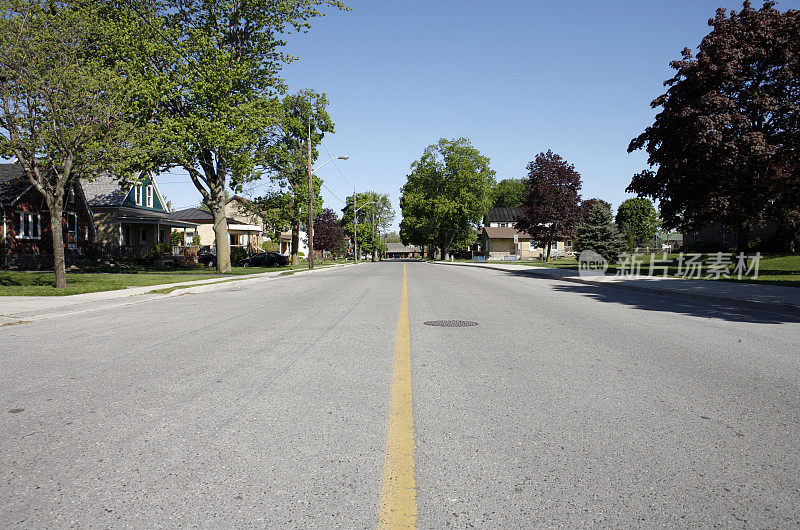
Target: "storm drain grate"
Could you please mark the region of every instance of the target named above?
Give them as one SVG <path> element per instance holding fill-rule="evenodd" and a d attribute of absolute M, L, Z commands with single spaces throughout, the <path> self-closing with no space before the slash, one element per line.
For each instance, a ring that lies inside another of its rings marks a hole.
<path fill-rule="evenodd" d="M 462 320 L 437 320 L 435 321 L 425 321 L 424 324 L 429 326 L 452 327 L 465 327 L 476 326 L 477 322 Z"/>

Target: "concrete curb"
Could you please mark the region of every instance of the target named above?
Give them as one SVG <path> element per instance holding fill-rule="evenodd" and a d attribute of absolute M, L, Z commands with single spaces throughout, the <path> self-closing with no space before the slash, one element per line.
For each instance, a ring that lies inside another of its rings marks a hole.
<path fill-rule="evenodd" d="M 296 269 L 290 274 L 282 274 L 287 271 L 274 271 L 230 277 L 202 279 L 178 283 L 155 285 L 85 294 L 97 295 L 95 299 L 78 301 L 73 304 L 65 304 L 60 307 L 35 308 L 0 314 L 0 327 L 34 322 L 100 310 L 152 302 L 187 294 L 197 294 L 226 288 L 244 283 L 293 277 L 298 274 L 313 273 L 336 270 L 353 264 L 345 263 L 311 269 Z M 167 293 L 151 293 L 155 290 L 175 288 L 179 288 Z M 39 299 L 50 297 L 34 297 Z M 82 295 L 67 295 L 71 296 L 84 296 Z"/>
<path fill-rule="evenodd" d="M 742 308 L 773 312 L 796 316 L 800 316 L 800 305 L 786 304 L 731 297 L 717 296 L 700 293 L 693 293 L 677 290 L 651 288 L 635 285 L 587 280 L 582 278 L 560 276 L 536 270 L 519 269 L 520 272 L 526 275 L 554 280 L 595 286 L 629 290 L 639 292 L 710 302 Z M 472 267 L 503 271 L 509 269 L 503 269 L 487 264 L 475 264 L 440 261 L 431 261 L 431 263 L 455 266 Z"/>

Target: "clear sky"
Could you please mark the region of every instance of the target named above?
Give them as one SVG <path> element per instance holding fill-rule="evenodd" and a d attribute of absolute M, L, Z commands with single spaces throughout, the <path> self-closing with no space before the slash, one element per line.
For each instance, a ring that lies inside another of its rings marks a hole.
<path fill-rule="evenodd" d="M 549 148 L 574 165 L 583 178 L 583 196 L 607 199 L 615 208 L 630 195 L 624 192 L 633 174 L 647 166 L 644 153 L 627 154 L 628 142 L 652 122 L 655 114 L 648 104 L 664 90 L 663 81 L 672 76 L 669 61 L 679 58 L 683 47 L 695 48 L 710 29 L 706 24 L 718 7 L 740 10 L 740 0 L 494 0 L 350 0 L 350 12 L 332 12 L 314 21 L 310 33 L 291 37 L 287 51 L 300 58 L 283 70 L 291 91 L 308 88 L 327 93 L 337 132 L 323 141 L 331 157 L 346 153 L 351 159 L 329 164 L 317 174 L 325 180 L 324 204 L 341 214 L 342 202 L 355 188 L 388 193 L 397 211 L 395 230 L 400 221 L 399 196 L 411 163 L 420 157 L 425 147 L 441 138 L 467 137 L 480 152 L 489 157 L 497 179 L 525 177 L 527 163 Z M 197 204 L 201 198 L 186 177 L 177 174 L 160 176 L 161 188 L 176 208 Z M 800 8 L 800 0 L 781 0 L 778 9 Z M 254 196 L 261 194 L 268 184 L 264 182 L 247 190 Z M 320 163 L 330 157 L 321 148 Z"/>

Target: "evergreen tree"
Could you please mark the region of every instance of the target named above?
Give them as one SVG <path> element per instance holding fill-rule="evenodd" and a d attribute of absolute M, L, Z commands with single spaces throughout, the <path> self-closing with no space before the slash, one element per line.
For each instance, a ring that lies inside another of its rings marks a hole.
<path fill-rule="evenodd" d="M 617 261 L 618 257 L 625 249 L 625 240 L 613 221 L 613 217 L 610 210 L 600 203 L 595 203 L 590 209 L 587 221 L 579 229 L 575 250 L 578 255 L 584 250 L 591 250 L 598 253 L 611 263 Z"/>

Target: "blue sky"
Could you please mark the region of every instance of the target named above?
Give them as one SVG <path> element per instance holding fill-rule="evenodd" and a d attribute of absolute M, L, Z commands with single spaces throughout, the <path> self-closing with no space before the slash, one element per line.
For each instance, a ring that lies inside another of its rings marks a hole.
<path fill-rule="evenodd" d="M 287 51 L 300 57 L 282 72 L 292 92 L 306 87 L 327 93 L 337 132 L 323 141 L 331 156 L 346 154 L 351 159 L 328 165 L 317 174 L 325 180 L 324 204 L 340 213 L 344 200 L 355 188 L 389 194 L 397 211 L 395 229 L 400 220 L 399 194 L 412 162 L 420 157 L 425 147 L 441 138 L 468 137 L 479 151 L 490 158 L 497 179 L 525 177 L 527 164 L 540 152 L 551 149 L 573 164 L 583 177 L 583 197 L 599 197 L 617 206 L 630 195 L 624 193 L 632 175 L 646 166 L 644 153 L 626 153 L 629 141 L 651 123 L 655 114 L 648 103 L 664 91 L 663 81 L 671 76 L 668 61 L 679 58 L 683 47 L 695 48 L 709 29 L 707 22 L 718 7 L 740 10 L 742 1 L 710 0 L 525 1 L 521 0 L 350 0 L 350 12 L 332 12 L 314 21 L 310 33 L 291 37 Z M 164 174 L 158 181 L 175 208 L 196 204 L 201 198 L 185 176 Z M 780 0 L 778 9 L 800 8 L 800 0 Z M 257 196 L 269 185 L 265 182 L 248 189 Z M 322 148 L 320 162 L 328 158 Z"/>

